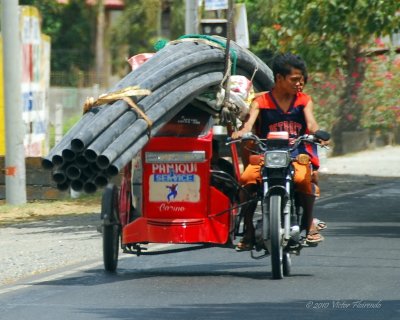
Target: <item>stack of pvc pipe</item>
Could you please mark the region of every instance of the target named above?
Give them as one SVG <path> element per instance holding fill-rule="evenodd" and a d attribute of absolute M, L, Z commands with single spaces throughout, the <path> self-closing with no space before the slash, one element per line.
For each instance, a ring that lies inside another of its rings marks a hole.
<path fill-rule="evenodd" d="M 70 187 L 76 191 L 95 192 L 98 187 L 104 187 L 110 178 L 116 175 L 148 142 L 148 120 L 152 121 L 151 134 L 153 134 L 197 96 L 220 84 L 224 80 L 225 49 L 201 40 L 194 38 L 170 43 L 142 65 L 117 83 L 111 92 L 134 86 L 150 90 L 150 95 L 131 97 L 135 104 L 144 112 L 148 119 L 144 119 L 123 100 L 91 108 L 67 133 L 42 161 L 42 166 L 46 169 L 52 170 L 53 179 L 57 184 L 58 189 L 65 190 Z M 256 91 L 269 90 L 273 84 L 273 76 L 271 71 L 262 61 L 249 51 L 240 47 L 232 41 L 230 46 L 237 56 L 236 73 L 252 79 Z"/>

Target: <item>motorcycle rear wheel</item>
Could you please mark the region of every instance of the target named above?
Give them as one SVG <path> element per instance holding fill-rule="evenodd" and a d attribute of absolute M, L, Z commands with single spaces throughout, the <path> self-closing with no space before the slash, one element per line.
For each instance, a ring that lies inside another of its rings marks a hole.
<path fill-rule="evenodd" d="M 280 195 L 272 195 L 270 198 L 270 212 L 269 210 L 270 218 L 270 227 L 271 249 L 271 255 L 272 277 L 274 279 L 282 279 L 284 274 L 283 273 L 283 251 L 282 246 L 281 217 L 281 200 L 282 200 Z"/>

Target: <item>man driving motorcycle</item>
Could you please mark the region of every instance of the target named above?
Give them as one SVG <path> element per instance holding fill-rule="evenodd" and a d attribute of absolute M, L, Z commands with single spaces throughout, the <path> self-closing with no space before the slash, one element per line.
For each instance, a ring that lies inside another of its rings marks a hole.
<path fill-rule="evenodd" d="M 260 138 L 265 138 L 270 131 L 288 131 L 290 140 L 294 140 L 301 135 L 315 133 L 319 128 L 313 113 L 313 103 L 311 97 L 301 91 L 305 81 L 304 77 L 307 73 L 305 62 L 299 56 L 289 53 L 278 55 L 274 60 L 272 67 L 274 75 L 275 85 L 271 91 L 258 94 L 251 104 L 249 119 L 244 125 L 242 129 L 232 134 L 232 139 L 238 139 L 246 133 L 251 132 L 256 123 L 255 131 Z M 310 156 L 311 166 L 295 166 L 295 183 L 300 202 L 304 212 L 303 216 L 302 227 L 306 232 L 306 242 L 319 242 L 324 239 L 313 225 L 313 210 L 315 199 L 319 194 L 319 189 L 313 178 L 313 172 L 319 168 L 319 161 L 315 146 L 303 145 L 294 152 L 305 153 Z M 241 183 L 244 187 L 239 196 L 242 203 L 248 202 L 243 208 L 244 224 L 245 228 L 243 237 L 236 247 L 237 251 L 252 250 L 254 243 L 254 232 L 253 217 L 257 203 L 248 201 L 257 194 L 258 185 L 261 181 L 261 174 L 262 158 L 253 158 L 241 176 Z"/>

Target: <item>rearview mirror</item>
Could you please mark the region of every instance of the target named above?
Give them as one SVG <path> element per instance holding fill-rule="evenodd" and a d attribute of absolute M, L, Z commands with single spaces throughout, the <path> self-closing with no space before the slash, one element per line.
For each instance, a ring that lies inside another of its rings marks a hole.
<path fill-rule="evenodd" d="M 325 141 L 328 141 L 330 138 L 330 134 L 327 132 L 323 130 L 317 130 L 315 133 L 315 137 L 318 139 Z"/>

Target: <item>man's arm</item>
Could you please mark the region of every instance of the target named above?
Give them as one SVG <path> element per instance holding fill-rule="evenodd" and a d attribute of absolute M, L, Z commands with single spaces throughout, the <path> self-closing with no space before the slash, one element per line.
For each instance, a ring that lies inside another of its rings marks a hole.
<path fill-rule="evenodd" d="M 237 139 L 241 137 L 246 133 L 251 132 L 252 129 L 255 122 L 256 121 L 259 114 L 259 108 L 258 101 L 254 100 L 251 105 L 249 114 L 249 118 L 245 123 L 242 129 L 238 131 L 232 133 L 232 137 L 233 139 Z"/>
<path fill-rule="evenodd" d="M 318 129 L 319 131 L 319 126 L 313 114 L 313 104 L 311 100 L 304 109 L 304 113 L 307 126 L 308 129 L 311 134 L 314 134 Z M 331 140 L 325 141 L 321 140 L 319 141 L 321 145 L 329 145 L 330 141 Z"/>
<path fill-rule="evenodd" d="M 319 128 L 319 126 L 314 116 L 313 111 L 313 102 L 310 100 L 307 104 L 303 110 L 308 130 L 311 134 L 314 134 Z"/>

